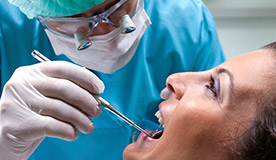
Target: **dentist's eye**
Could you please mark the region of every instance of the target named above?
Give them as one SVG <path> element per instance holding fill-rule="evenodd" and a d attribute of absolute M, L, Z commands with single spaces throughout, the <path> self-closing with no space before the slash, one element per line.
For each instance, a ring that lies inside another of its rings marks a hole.
<path fill-rule="evenodd" d="M 217 85 L 219 84 L 216 84 L 216 82 L 212 76 L 210 76 L 210 84 L 209 85 L 205 85 L 207 89 L 208 89 L 213 93 L 214 97 L 216 97 L 217 99 L 218 94 L 218 90 Z"/>

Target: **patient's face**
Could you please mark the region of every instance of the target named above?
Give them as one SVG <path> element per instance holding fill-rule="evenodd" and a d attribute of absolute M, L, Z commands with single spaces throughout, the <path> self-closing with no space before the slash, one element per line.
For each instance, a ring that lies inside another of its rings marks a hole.
<path fill-rule="evenodd" d="M 240 135 L 249 128 L 250 124 L 254 118 L 257 107 L 256 100 L 265 90 L 269 89 L 269 81 L 266 76 L 272 65 L 271 57 L 268 50 L 258 50 L 229 60 L 217 67 L 208 71 L 191 73 L 180 73 L 169 76 L 167 80 L 167 87 L 170 91 L 170 95 L 159 106 L 164 124 L 164 132 L 161 138 L 156 140 L 147 137 L 143 134 L 140 135 L 136 143 L 129 145 L 124 152 L 124 159 L 130 160 L 135 159 L 139 160 L 144 159 L 214 159 L 224 159 L 227 154 L 227 145 L 231 139 L 235 138 Z"/>

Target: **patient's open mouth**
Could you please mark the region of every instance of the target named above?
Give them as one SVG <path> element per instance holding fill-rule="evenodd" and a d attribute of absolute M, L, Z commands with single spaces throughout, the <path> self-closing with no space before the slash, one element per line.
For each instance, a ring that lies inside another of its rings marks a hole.
<path fill-rule="evenodd" d="M 155 131 L 147 130 L 147 132 L 151 135 L 150 138 L 157 139 L 158 139 L 162 136 L 163 132 L 163 130 L 159 131 Z"/>
<path fill-rule="evenodd" d="M 159 127 L 156 132 L 153 132 L 149 133 L 153 136 L 151 138 L 155 139 L 159 139 L 162 135 L 163 134 L 163 130 L 159 131 L 158 132 Z M 158 110 L 155 114 L 156 118 L 157 117 L 160 124 L 161 125 L 165 124 L 163 122 L 163 121 L 160 111 Z"/>
<path fill-rule="evenodd" d="M 154 139 L 158 139 L 162 136 L 163 132 L 163 130 L 156 132 L 152 135 L 153 140 Z"/>

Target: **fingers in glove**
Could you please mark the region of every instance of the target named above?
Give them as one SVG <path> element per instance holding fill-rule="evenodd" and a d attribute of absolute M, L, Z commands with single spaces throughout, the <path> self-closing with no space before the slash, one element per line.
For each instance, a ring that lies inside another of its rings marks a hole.
<path fill-rule="evenodd" d="M 82 112 L 92 117 L 96 117 L 100 114 L 101 110 L 98 103 L 95 99 L 89 92 L 72 82 L 68 80 L 55 78 L 48 78 L 46 81 L 42 82 L 36 86 L 37 90 L 42 94 L 47 97 L 58 99 L 67 103 L 70 105 L 75 107 Z"/>
<path fill-rule="evenodd" d="M 57 78 L 66 79 L 71 81 L 85 89 L 94 94 L 98 94 L 102 93 L 104 89 L 104 85 L 100 79 L 94 74 L 90 71 L 86 69 L 83 67 L 78 66 L 68 62 L 62 61 L 51 61 L 53 62 L 42 63 L 40 68 L 42 72 L 48 76 Z"/>
<path fill-rule="evenodd" d="M 92 121 L 88 116 L 88 115 L 75 108 L 75 107 L 56 99 L 54 99 L 45 97 L 43 98 L 34 100 L 31 104 L 31 107 L 33 111 L 41 115 L 45 116 L 49 116 L 66 123 L 73 125 L 74 127 L 75 128 L 84 133 L 89 133 L 94 129 L 94 125 Z"/>
<path fill-rule="evenodd" d="M 54 137 L 57 138 L 69 141 L 73 141 L 73 140 L 77 139 L 78 135 L 78 133 L 76 129 L 71 125 L 67 123 L 62 122 L 51 117 L 43 116 L 42 117 L 40 121 L 41 125 L 41 131 L 43 132 L 44 136 Z M 39 130 L 38 132 L 40 132 Z"/>
<path fill-rule="evenodd" d="M 3 133 L 11 138 L 15 141 L 29 141 L 31 142 L 33 140 L 38 141 L 42 141 L 46 136 L 58 138 L 63 139 L 68 141 L 72 141 L 76 139 L 78 137 L 78 133 L 76 129 L 71 125 L 67 123 L 57 120 L 56 119 L 51 117 L 45 116 L 35 115 L 37 116 L 34 116 L 30 119 L 21 123 L 17 127 L 13 126 L 5 127 Z"/>

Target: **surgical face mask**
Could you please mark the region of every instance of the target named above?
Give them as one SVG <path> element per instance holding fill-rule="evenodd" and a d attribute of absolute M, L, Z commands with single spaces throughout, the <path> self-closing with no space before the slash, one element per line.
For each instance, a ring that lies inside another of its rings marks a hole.
<path fill-rule="evenodd" d="M 141 38 L 147 26 L 151 24 L 151 22 L 145 11 L 142 6 L 132 18 L 133 21 L 136 26 L 136 30 L 130 33 L 126 34 L 120 34 L 120 27 L 107 34 L 103 35 L 94 36 L 89 38 L 93 43 L 91 47 L 81 51 L 77 51 L 75 46 L 75 42 L 73 38 L 65 38 L 52 33 L 46 29 L 46 32 L 49 38 L 54 50 L 57 55 L 63 54 L 65 55 L 74 62 L 87 68 L 105 73 L 111 73 L 116 71 L 120 69 L 128 63 L 133 56 Z"/>

